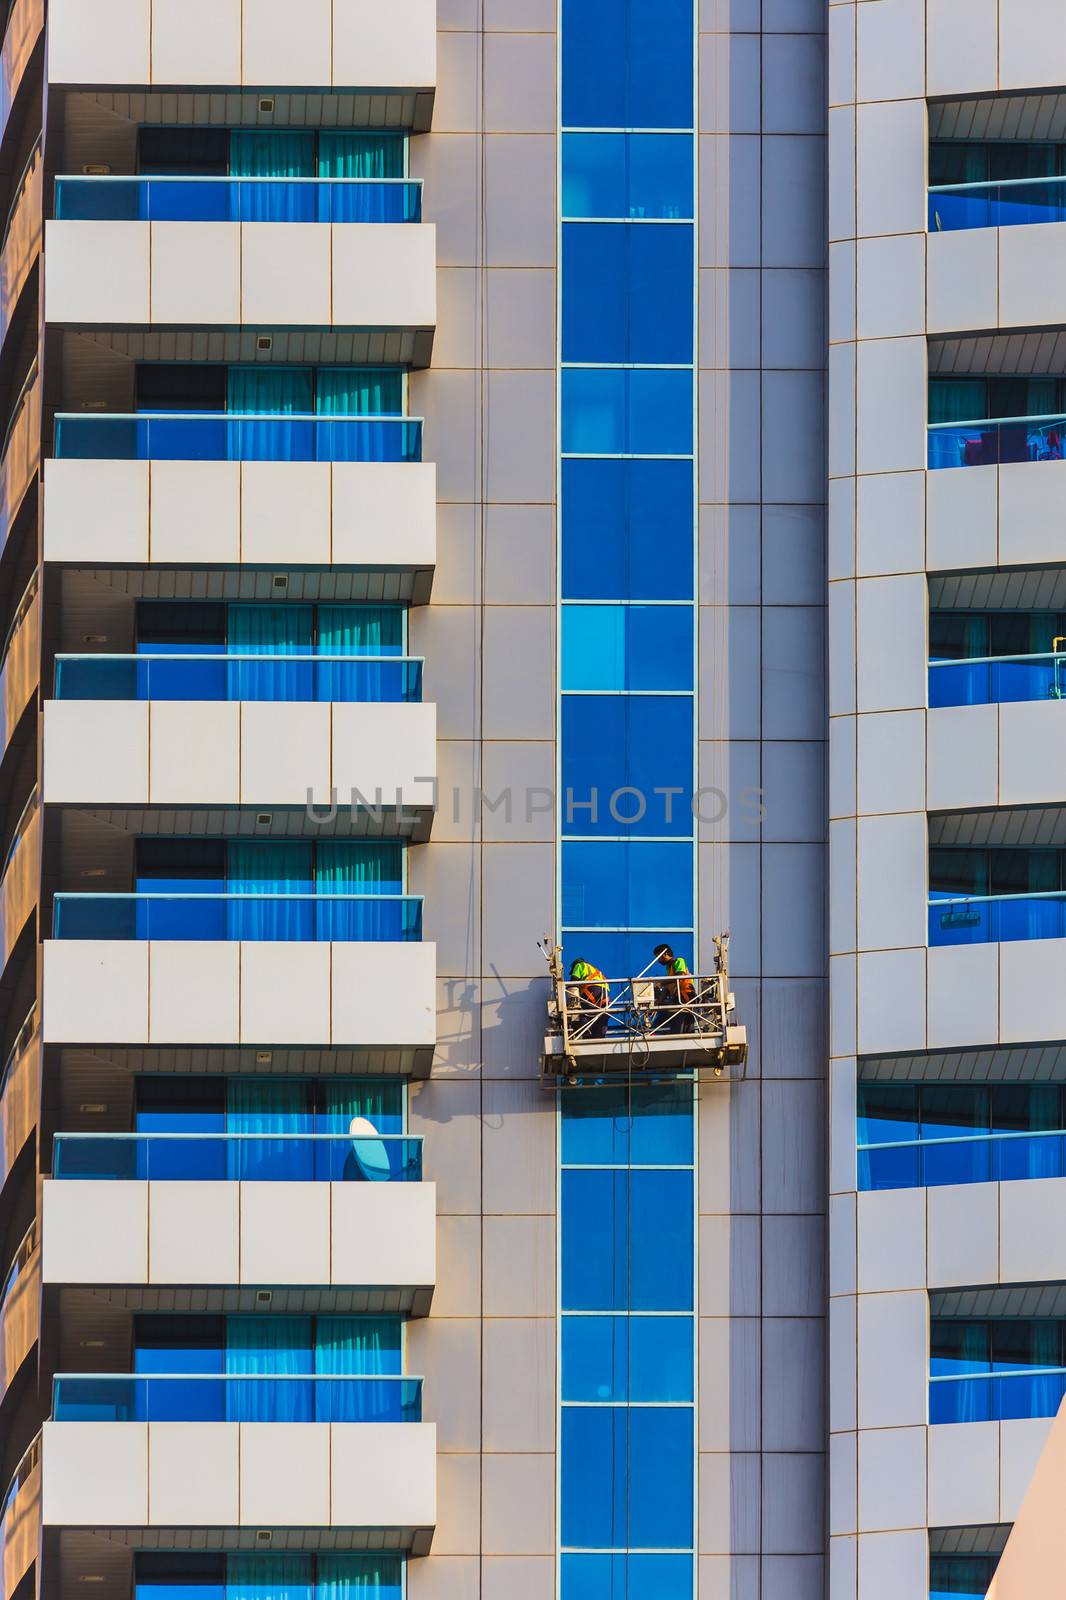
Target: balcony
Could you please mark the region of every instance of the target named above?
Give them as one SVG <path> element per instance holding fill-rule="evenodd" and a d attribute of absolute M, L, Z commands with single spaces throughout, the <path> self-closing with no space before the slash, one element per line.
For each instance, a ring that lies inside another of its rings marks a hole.
<path fill-rule="evenodd" d="M 1037 177 L 930 186 L 928 198 L 928 229 L 932 233 L 1066 222 L 1066 178 Z"/>
<path fill-rule="evenodd" d="M 191 1550 L 216 1549 L 260 1530 L 282 1530 L 302 1548 L 406 1550 L 417 1556 L 428 1552 L 436 1518 L 436 1439 L 433 1425 L 415 1421 L 312 1421 L 301 1424 L 237 1420 L 65 1421 L 70 1379 L 59 1378 L 57 1396 L 60 1415 L 45 1422 L 42 1435 L 42 1519 L 45 1527 L 106 1529 L 126 1542 L 148 1542 Z"/>
<path fill-rule="evenodd" d="M 9 12 L 0 57 L 0 139 L 5 133 L 28 66 L 44 28 L 44 0 L 15 0 Z"/>
<path fill-rule="evenodd" d="M 59 413 L 55 420 L 54 454 L 57 460 L 318 463 L 405 463 L 421 461 L 422 419 L 395 416 L 245 415 L 230 413 L 93 415 Z"/>
<path fill-rule="evenodd" d="M 931 423 L 928 429 L 928 466 L 930 470 L 1060 461 L 1066 458 L 1066 415 L 986 419 L 967 422 Z"/>
<path fill-rule="evenodd" d="M 1066 697 L 1066 654 L 1052 651 L 1020 656 L 975 657 L 959 660 L 939 660 L 929 662 L 929 707 L 936 708 L 1041 701 L 1058 701 Z"/>
<path fill-rule="evenodd" d="M 20 1243 L 0 1289 L 0 1400 L 6 1394 L 23 1363 L 36 1347 L 40 1323 L 41 1266 L 37 1224 L 33 1221 Z"/>
<path fill-rule="evenodd" d="M 226 701 L 266 703 L 417 703 L 421 701 L 423 658 L 321 654 L 283 657 L 277 653 L 258 655 L 229 652 L 216 655 L 61 655 L 56 658 L 55 695 L 56 700 L 103 701 Z"/>
<path fill-rule="evenodd" d="M 0 1544 L 3 1554 L 2 1582 L 4 1596 L 10 1600 L 19 1584 L 36 1560 L 41 1540 L 41 1507 L 40 1434 L 38 1434 L 15 1468 L 0 1506 Z"/>
<path fill-rule="evenodd" d="M 39 895 L 42 825 L 36 785 L 29 797 L 16 825 L 2 868 L 0 880 L 0 973 L 5 968 L 23 930 L 36 911 Z"/>
<path fill-rule="evenodd" d="M 5 753 L 25 711 L 39 688 L 41 643 L 40 630 L 39 569 L 35 569 L 16 609 L 0 652 L 0 755 Z"/>
<path fill-rule="evenodd" d="M 108 1374 L 60 1374 L 54 1379 L 52 1417 L 57 1422 L 206 1422 L 311 1423 L 419 1423 L 422 1419 L 422 1378 L 403 1376 L 217 1376 Z"/>
<path fill-rule="evenodd" d="M 1008 1131 L 965 1133 L 858 1145 L 858 1188 L 864 1191 L 981 1183 L 995 1183 L 1066 1177 L 1066 1131 L 1055 1129 L 1036 1132 Z"/>
<path fill-rule="evenodd" d="M 43 237 L 43 172 L 41 144 L 38 139 L 31 153 L 11 204 L 0 247 L 0 343 L 5 339 L 21 293 L 39 256 Z"/>
<path fill-rule="evenodd" d="M 929 947 L 983 944 L 999 944 L 1023 940 L 1045 940 L 1066 938 L 1066 890 L 1039 893 L 931 897 L 929 904 Z"/>
<path fill-rule="evenodd" d="M 1034 1369 L 931 1376 L 929 1384 L 929 1420 L 931 1425 L 977 1422 L 1006 1422 L 1024 1419 L 1054 1418 L 1066 1393 L 1066 1367 L 1048 1366 Z"/>
<path fill-rule="evenodd" d="M 18 511 L 39 470 L 41 459 L 41 389 L 37 367 L 35 362 L 16 401 L 3 445 L 0 463 L 0 550 L 6 542 Z"/>
<path fill-rule="evenodd" d="M 37 1011 L 34 1005 L 15 1038 L 0 1076 L 0 1188 L 6 1180 L 17 1158 L 36 1128 L 40 1096 L 41 1061 L 40 1038 L 37 1028 Z"/>
<path fill-rule="evenodd" d="M 55 216 L 58 221 L 247 222 L 349 224 L 420 223 L 422 219 L 422 182 L 400 178 L 289 178 L 242 176 L 195 177 L 157 176 L 62 176 L 55 179 Z"/>
<path fill-rule="evenodd" d="M 428 367 L 436 322 L 436 226 L 412 221 L 356 221 L 362 213 L 421 211 L 417 185 L 403 181 L 234 179 L 204 180 L 60 179 L 56 205 L 96 212 L 139 209 L 204 212 L 204 220 L 49 220 L 45 226 L 45 318 L 53 327 L 335 329 L 366 335 L 352 345 L 352 360 Z M 243 214 L 291 212 L 286 220 L 225 220 L 230 210 Z M 325 220 L 297 221 L 304 211 Z"/>

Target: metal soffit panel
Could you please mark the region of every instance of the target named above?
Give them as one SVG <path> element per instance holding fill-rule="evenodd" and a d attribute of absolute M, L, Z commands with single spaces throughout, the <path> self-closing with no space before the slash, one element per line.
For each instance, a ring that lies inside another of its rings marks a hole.
<path fill-rule="evenodd" d="M 1005 1545 L 1013 1524 L 980 1524 L 929 1529 L 930 1553 L 935 1554 L 984 1554 L 1001 1552 Z"/>
<path fill-rule="evenodd" d="M 417 584 L 428 583 L 432 569 L 411 567 L 377 571 L 354 568 L 319 569 L 236 567 L 215 567 L 179 568 L 153 565 L 148 567 L 78 569 L 80 576 L 135 597 L 158 599 L 297 601 L 366 601 L 372 603 L 401 603 L 411 600 Z M 283 585 L 274 581 L 283 576 L 287 582 Z M 390 560 L 387 550 L 382 555 L 383 562 Z"/>
<path fill-rule="evenodd" d="M 219 126 L 248 126 L 264 129 L 308 126 L 315 129 L 416 128 L 427 126 L 432 105 L 434 91 L 426 89 L 362 91 L 265 91 L 274 109 L 261 111 L 264 91 L 213 90 L 179 87 L 139 92 L 77 92 L 76 97 L 136 124 Z"/>
<path fill-rule="evenodd" d="M 859 1058 L 858 1080 L 908 1083 L 917 1081 L 1010 1083 L 1017 1082 L 1066 1082 L 1066 1042 L 1053 1041 L 1013 1046 L 1001 1046 Z"/>
<path fill-rule="evenodd" d="M 992 141 L 1001 140 L 1066 140 L 1066 92 L 1036 92 L 1027 94 L 988 95 L 931 102 L 929 106 L 929 132 L 932 139 L 944 139 Z"/>
<path fill-rule="evenodd" d="M 930 1316 L 935 1317 L 966 1318 L 1066 1318 L 1066 1282 L 1040 1283 L 982 1286 L 930 1291 Z"/>
<path fill-rule="evenodd" d="M 117 1069 L 133 1074 L 142 1072 L 208 1075 L 235 1073 L 262 1075 L 274 1073 L 314 1076 L 345 1075 L 395 1076 L 400 1075 L 425 1076 L 425 1063 L 420 1060 L 430 1052 L 401 1047 L 317 1047 L 303 1048 L 235 1046 L 109 1046 L 106 1051 L 64 1046 L 58 1053 L 65 1087 L 69 1075 L 72 1089 L 79 1073 L 89 1083 L 104 1070 Z"/>
<path fill-rule="evenodd" d="M 1066 371 L 1066 331 L 1058 328 L 1044 329 L 1039 328 L 1005 333 L 970 333 L 963 335 L 928 339 L 928 368 L 930 375 L 942 376 L 987 375 L 1028 375 L 1061 374 Z"/>
<path fill-rule="evenodd" d="M 1066 566 L 1054 567 L 977 570 L 969 572 L 931 574 L 929 578 L 929 603 L 932 608 L 943 610 L 982 610 L 1053 611 L 1066 610 Z"/>
<path fill-rule="evenodd" d="M 278 329 L 247 326 L 206 330 L 191 328 L 87 328 L 78 330 L 79 336 L 130 360 L 141 361 L 242 364 L 269 363 L 407 366 L 429 360 L 425 345 L 432 342 L 432 330 L 388 329 Z M 272 342 L 268 352 L 258 348 L 258 341 L 268 335 Z"/>
<path fill-rule="evenodd" d="M 951 846 L 982 847 L 987 846 L 1066 847 L 1066 806 L 1053 805 L 1044 807 L 993 808 L 956 813 L 929 814 L 929 846 Z"/>

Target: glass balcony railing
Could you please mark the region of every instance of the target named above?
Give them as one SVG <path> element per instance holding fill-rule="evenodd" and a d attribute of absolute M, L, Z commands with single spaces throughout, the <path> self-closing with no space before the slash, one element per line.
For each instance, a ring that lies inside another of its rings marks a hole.
<path fill-rule="evenodd" d="M 416 223 L 422 220 L 422 182 L 403 179 L 280 178 L 247 176 L 152 176 L 61 176 L 56 179 L 55 215 L 58 220 L 112 220 L 325 223 Z"/>
<path fill-rule="evenodd" d="M 930 661 L 929 666 L 929 704 L 931 708 L 1059 699 L 1066 697 L 1066 655 L 1054 651 L 1023 656 L 974 658 L 963 660 Z"/>
<path fill-rule="evenodd" d="M 277 415 L 214 413 L 56 414 L 53 453 L 62 459 L 393 462 L 422 460 L 422 420 L 393 415 L 329 416 L 306 414 Z"/>
<path fill-rule="evenodd" d="M 932 1376 L 929 1383 L 929 1423 L 955 1423 L 1011 1420 L 1055 1416 L 1066 1393 L 1066 1368 L 1034 1368 L 988 1373 Z"/>
<path fill-rule="evenodd" d="M 900 1141 L 858 1146 L 858 1184 L 861 1191 L 1066 1177 L 1066 1131 L 1052 1129 L 1044 1131 L 986 1131 L 920 1140 Z"/>
<path fill-rule="evenodd" d="M 14 1469 L 0 1504 L 0 1530 L 3 1527 L 19 1493 L 29 1479 L 33 1471 L 39 1466 L 42 1437 L 39 1432 L 33 1439 Z"/>
<path fill-rule="evenodd" d="M 54 1378 L 52 1418 L 56 1421 L 136 1422 L 151 1421 L 210 1422 L 222 1421 L 271 1422 L 419 1422 L 422 1416 L 422 1378 L 395 1376 L 170 1375 L 59 1374 Z"/>
<path fill-rule="evenodd" d="M 960 467 L 1060 460 L 1066 458 L 1066 414 L 928 424 L 928 466 L 930 470 Z"/>
<path fill-rule="evenodd" d="M 55 694 L 61 700 L 125 700 L 337 702 L 364 703 L 421 702 L 423 666 L 422 658 L 339 655 L 222 654 L 214 655 L 61 655 L 56 657 Z"/>
<path fill-rule="evenodd" d="M 61 893 L 54 896 L 53 935 L 56 939 L 167 940 L 240 940 L 262 942 L 384 942 L 420 940 L 422 927 L 422 898 L 402 895 L 242 894 Z"/>
<path fill-rule="evenodd" d="M 1066 178 L 1038 177 L 929 187 L 928 196 L 928 227 L 930 232 L 950 231 L 1066 221 Z"/>
<path fill-rule="evenodd" d="M 381 1134 L 364 1130 L 354 1135 L 266 1134 L 141 1134 L 57 1134 L 54 1141 L 53 1176 L 56 1180 L 275 1181 L 349 1181 L 420 1182 L 422 1178 L 422 1138 Z"/>
<path fill-rule="evenodd" d="M 929 944 L 933 946 L 971 944 L 1066 937 L 1066 890 L 993 896 L 970 896 L 931 898 L 929 902 Z"/>
<path fill-rule="evenodd" d="M 35 1219 L 28 1228 L 17 1249 L 0 1288 L 0 1311 L 2 1309 L 19 1278 L 23 1275 L 37 1248 L 37 1224 Z"/>

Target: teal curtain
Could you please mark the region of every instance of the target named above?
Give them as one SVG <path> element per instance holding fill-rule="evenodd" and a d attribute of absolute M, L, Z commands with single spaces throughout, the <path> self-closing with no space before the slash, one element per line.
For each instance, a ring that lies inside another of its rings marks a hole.
<path fill-rule="evenodd" d="M 231 655 L 276 655 L 310 654 L 313 640 L 313 608 L 309 605 L 231 604 L 227 612 L 227 650 Z M 227 671 L 228 696 L 233 700 L 298 701 L 312 698 L 312 664 L 274 663 L 238 661 L 229 664 Z"/>
<path fill-rule="evenodd" d="M 315 139 L 313 131 L 281 130 L 232 131 L 230 137 L 230 176 L 275 177 L 315 177 Z"/>
<path fill-rule="evenodd" d="M 315 408 L 319 414 L 337 416 L 401 415 L 403 411 L 403 376 L 400 368 L 322 367 L 317 369 L 316 398 Z"/>
<path fill-rule="evenodd" d="M 932 379 L 929 383 L 929 423 L 944 423 L 981 420 L 988 416 L 988 399 L 985 379 L 961 380 Z"/>
<path fill-rule="evenodd" d="M 228 370 L 227 393 L 227 412 L 281 416 L 313 413 L 314 379 L 311 367 L 288 366 L 265 363 L 251 366 L 231 366 Z M 283 455 L 274 454 L 267 459 L 286 459 Z"/>
<path fill-rule="evenodd" d="M 226 1556 L 225 1600 L 313 1600 L 313 1559 L 311 1555 L 286 1553 L 256 1554 L 232 1552 Z"/>
<path fill-rule="evenodd" d="M 318 1316 L 315 1325 L 314 1370 L 319 1375 L 394 1375 L 402 1372 L 401 1324 L 398 1318 Z"/>
<path fill-rule="evenodd" d="M 320 1080 L 320 1108 L 316 1118 L 316 1132 L 347 1136 L 353 1117 L 365 1117 L 381 1134 L 401 1134 L 403 1130 L 403 1088 L 397 1082 L 339 1078 Z"/>
<path fill-rule="evenodd" d="M 315 883 L 316 891 L 337 894 L 398 894 L 402 892 L 402 847 L 398 842 L 322 841 L 316 847 Z"/>
<path fill-rule="evenodd" d="M 354 179 L 402 179 L 405 175 L 405 136 L 396 134 L 355 132 L 323 132 L 319 136 L 318 175 L 323 178 Z"/>
<path fill-rule="evenodd" d="M 260 1316 L 231 1316 L 226 1319 L 225 1373 L 229 1376 L 282 1376 L 289 1380 L 282 1383 L 232 1383 L 227 1385 L 227 1419 L 245 1421 L 313 1421 L 312 1385 L 292 1380 L 313 1371 L 309 1318 L 289 1317 L 264 1314 Z"/>
<path fill-rule="evenodd" d="M 318 607 L 318 651 L 320 655 L 401 656 L 404 648 L 404 616 L 402 608 L 394 606 L 324 605 Z M 318 668 L 317 697 L 334 701 L 375 701 L 404 699 L 407 691 L 407 668 L 400 663 L 354 661 L 350 662 L 323 662 Z"/>
<path fill-rule="evenodd" d="M 316 1600 L 401 1600 L 403 1589 L 403 1566 L 401 1557 L 387 1554 L 343 1555 L 320 1555 L 317 1563 Z"/>
<path fill-rule="evenodd" d="M 308 1135 L 314 1131 L 314 1121 L 304 1083 L 299 1080 L 282 1078 L 238 1078 L 227 1079 L 226 1132 L 237 1134 Z M 227 1144 L 228 1171 L 231 1179 L 270 1181 L 281 1179 L 310 1181 L 314 1175 L 314 1147 L 309 1139 L 297 1137 L 292 1139 L 263 1139 L 243 1138 Z"/>
<path fill-rule="evenodd" d="M 1060 1322 L 1042 1319 L 1034 1323 L 1032 1331 L 1032 1367 L 1060 1368 L 1062 1361 L 1062 1332 Z M 1035 1375 L 1027 1380 L 1031 1398 L 1028 1414 L 1033 1417 L 1054 1417 L 1063 1397 L 1063 1383 L 1057 1372 L 1046 1375 Z M 1005 1411 L 1004 1415 L 1018 1414 Z M 1021 1380 L 1012 1380 L 1016 1384 Z"/>
<path fill-rule="evenodd" d="M 251 843 L 230 843 L 227 848 L 227 892 L 247 897 L 228 905 L 229 937 L 263 940 L 305 940 L 310 938 L 313 926 L 312 907 L 308 900 L 287 900 L 274 897 L 288 895 L 307 895 L 313 892 L 310 843 Z"/>

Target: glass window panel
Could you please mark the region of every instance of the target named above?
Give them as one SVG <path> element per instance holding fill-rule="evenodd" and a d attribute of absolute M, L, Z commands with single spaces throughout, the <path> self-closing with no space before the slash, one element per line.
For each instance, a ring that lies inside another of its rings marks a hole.
<path fill-rule="evenodd" d="M 562 118 L 564 126 L 575 128 L 691 128 L 693 124 L 693 56 L 694 20 L 691 0 L 625 0 L 624 4 L 605 6 L 602 0 L 562 0 Z"/>
<path fill-rule="evenodd" d="M 628 1190 L 626 1173 L 603 1171 L 564 1171 L 562 1175 L 562 1308 L 573 1310 L 622 1310 L 626 1309 L 627 1263 L 626 1233 Z"/>
<path fill-rule="evenodd" d="M 930 1369 L 932 1375 L 988 1372 L 990 1364 L 990 1336 L 988 1323 L 946 1318 L 933 1318 L 930 1324 Z"/>
<path fill-rule="evenodd" d="M 693 469 L 690 461 L 572 460 L 562 461 L 561 541 L 563 598 L 575 599 L 691 599 L 693 595 Z"/>
<path fill-rule="evenodd" d="M 691 1311 L 693 1303 L 693 1176 L 691 1171 L 635 1171 L 630 1175 L 630 1306 L 636 1310 Z"/>
<path fill-rule="evenodd" d="M 570 928 L 664 929 L 693 926 L 692 849 L 687 843 L 639 841 L 564 842 L 563 849 L 563 922 Z M 650 941 L 640 970 L 652 959 L 654 943 Z"/>
<path fill-rule="evenodd" d="M 693 361 L 693 232 L 691 227 L 616 223 L 569 223 L 562 228 L 562 361 L 567 362 L 627 362 L 672 364 Z"/>
<path fill-rule="evenodd" d="M 622 691 L 691 690 L 693 686 L 693 609 L 687 606 L 635 605 L 565 605 L 562 609 L 562 690 Z"/>
<path fill-rule="evenodd" d="M 571 1170 L 563 1172 L 562 1277 L 562 1305 L 567 1310 L 634 1310 L 687 1311 L 692 1309 L 693 1261 L 692 1172 Z"/>
<path fill-rule="evenodd" d="M 687 1316 L 667 1317 L 634 1316 L 628 1319 L 630 1332 L 629 1398 L 637 1403 L 655 1401 L 684 1402 L 693 1400 L 693 1319 Z"/>
<path fill-rule="evenodd" d="M 580 958 L 590 961 L 612 979 L 630 978 L 643 972 L 649 961 L 648 933 L 644 932 L 607 932 L 585 929 L 563 930 L 564 961 L 568 968 L 573 960 Z M 693 936 L 691 930 L 662 928 L 656 935 L 671 946 L 675 954 L 684 958 L 692 970 L 694 966 Z"/>
<path fill-rule="evenodd" d="M 858 1088 L 858 1140 L 860 1144 L 892 1143 L 918 1138 L 918 1091 L 915 1085 L 893 1085 L 860 1081 Z"/>
<path fill-rule="evenodd" d="M 218 1374 L 224 1372 L 225 1319 L 217 1316 L 149 1315 L 137 1315 L 134 1320 L 134 1371 L 138 1373 L 177 1374 Z"/>
<path fill-rule="evenodd" d="M 951 896 L 971 894 L 980 895 L 988 893 L 988 856 L 987 851 L 934 847 L 929 852 L 929 884 L 931 892 Z"/>
<path fill-rule="evenodd" d="M 989 1094 L 986 1087 L 978 1085 L 950 1085 L 924 1084 L 920 1090 L 921 1138 L 926 1139 L 948 1138 L 975 1131 L 986 1130 L 989 1125 Z"/>
<path fill-rule="evenodd" d="M 691 837 L 694 831 L 693 802 L 693 708 L 691 696 L 568 695 L 563 697 L 561 754 L 563 791 L 580 800 L 588 799 L 595 788 L 598 795 L 597 821 L 593 822 L 587 809 L 563 815 L 563 833 L 573 835 L 627 835 Z M 611 813 L 611 796 L 616 796 L 614 810 L 629 820 L 622 827 Z M 619 793 L 623 789 L 637 790 L 637 794 Z"/>
<path fill-rule="evenodd" d="M 683 1407 L 670 1409 L 636 1408 L 625 1413 L 629 1420 L 628 1504 L 629 1518 L 629 1544 L 645 1549 L 688 1547 L 693 1541 L 693 1464 L 695 1457 L 692 1410 Z"/>
<path fill-rule="evenodd" d="M 597 1549 L 627 1546 L 627 1537 L 627 1409 L 608 1407 L 564 1407 L 562 1412 L 561 1431 L 561 1544 Z"/>
<path fill-rule="evenodd" d="M 693 1589 L 693 1559 L 690 1555 L 674 1553 L 613 1553 L 580 1551 L 563 1553 L 561 1560 L 561 1600 L 691 1600 Z"/>
<path fill-rule="evenodd" d="M 564 1317 L 562 1331 L 562 1396 L 565 1401 L 599 1402 L 683 1402 L 692 1400 L 693 1344 L 692 1319 L 688 1317 L 619 1316 L 603 1317 Z"/>
<path fill-rule="evenodd" d="M 993 1129 L 1007 1131 L 1037 1131 L 1062 1128 L 1061 1091 L 1058 1085 L 1000 1084 L 991 1088 L 991 1125 Z"/>
<path fill-rule="evenodd" d="M 562 1100 L 561 1134 L 563 1164 L 600 1165 L 668 1165 L 691 1164 L 693 1159 L 693 1104 L 691 1083 L 680 1082 L 656 1085 L 608 1085 L 592 1088 L 576 1088 Z"/>
<path fill-rule="evenodd" d="M 674 134 L 593 132 L 562 134 L 562 215 L 569 218 L 631 218 L 680 219 L 693 217 L 693 144 L 691 138 Z"/>
<path fill-rule="evenodd" d="M 564 454 L 682 456 L 692 453 L 693 429 L 693 382 L 690 370 L 604 370 L 568 368 L 562 372 L 562 449 Z"/>

